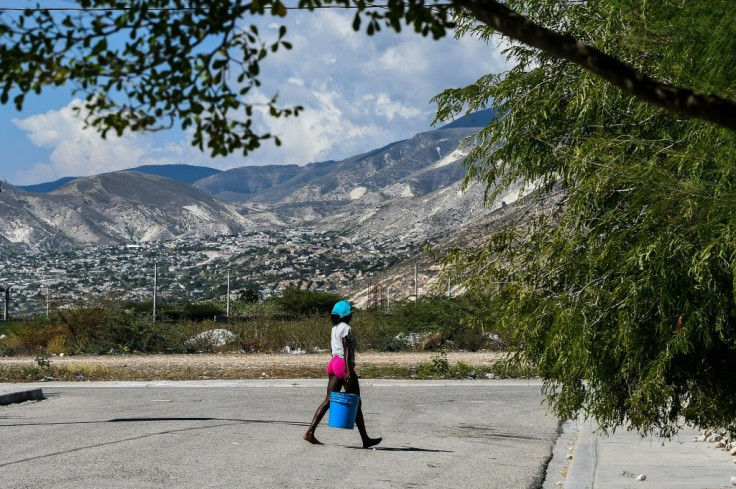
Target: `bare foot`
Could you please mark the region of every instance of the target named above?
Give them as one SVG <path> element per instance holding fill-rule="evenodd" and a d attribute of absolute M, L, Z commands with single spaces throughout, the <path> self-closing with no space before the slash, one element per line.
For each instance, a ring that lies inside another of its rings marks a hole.
<path fill-rule="evenodd" d="M 368 439 L 363 441 L 363 448 L 369 448 L 373 446 L 378 445 L 382 440 L 382 438 L 377 438 L 373 439 L 369 438 Z"/>
<path fill-rule="evenodd" d="M 307 441 L 312 444 L 318 445 L 322 445 L 323 443 L 316 439 L 313 433 L 314 432 L 309 431 L 308 432 L 304 434 L 303 439 Z"/>

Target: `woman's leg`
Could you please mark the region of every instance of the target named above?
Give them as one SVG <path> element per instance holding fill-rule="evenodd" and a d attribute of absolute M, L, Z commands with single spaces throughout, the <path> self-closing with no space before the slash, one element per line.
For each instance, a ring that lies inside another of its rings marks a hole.
<path fill-rule="evenodd" d="M 343 379 L 330 374 L 327 389 L 327 394 L 324 400 L 317 409 L 311 424 L 304 436 L 303 439 L 313 444 L 323 444 L 314 437 L 314 432 L 324 416 L 329 409 L 330 401 L 330 394 L 333 392 L 339 392 L 343 384 Z"/>
<path fill-rule="evenodd" d="M 379 444 L 382 440 L 382 438 L 377 438 L 373 439 L 368 436 L 365 426 L 362 410 L 362 399 L 359 403 L 355 421 L 361 437 L 364 449 Z M 353 372 L 350 378 L 350 381 L 345 384 L 345 392 L 348 393 L 360 395 L 360 388 L 357 374 Z"/>

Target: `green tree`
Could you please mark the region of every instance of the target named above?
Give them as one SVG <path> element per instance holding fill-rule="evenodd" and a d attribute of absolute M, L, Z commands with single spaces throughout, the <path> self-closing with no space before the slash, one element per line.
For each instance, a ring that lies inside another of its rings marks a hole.
<path fill-rule="evenodd" d="M 736 427 L 733 383 L 727 369 L 734 356 L 733 240 L 733 133 L 700 122 L 663 113 L 660 107 L 735 130 L 734 85 L 734 14 L 729 0 L 641 2 L 637 0 L 453 0 L 449 1 L 390 0 L 381 8 L 359 0 L 300 0 L 298 7 L 306 10 L 331 5 L 355 8 L 354 28 L 371 34 L 384 26 L 399 31 L 404 23 L 425 36 L 442 37 L 453 24 L 452 14 L 459 14 L 459 34 L 507 35 L 508 55 L 519 62 L 509 73 L 487 76 L 467 88 L 445 92 L 438 98 L 440 118 L 491 105 L 503 115 L 482 132 L 468 161 L 468 177 L 484 180 L 490 192 L 517 182 L 550 190 L 557 184 L 566 197 L 555 213 L 542 213 L 520 227 L 494 237 L 486 248 L 452 256 L 474 294 L 493 294 L 500 320 L 518 329 L 524 357 L 538 361 L 555 410 L 565 416 L 583 408 L 611 428 L 629 420 L 635 428 L 673 433 L 681 416 L 691 423 Z M 290 48 L 282 28 L 276 41 L 264 42 L 255 26 L 240 25 L 246 15 L 287 15 L 287 7 L 279 0 L 76 0 L 80 8 L 0 10 L 0 103 L 12 102 L 21 109 L 26 95 L 54 85 L 73 84 L 85 99 L 79 113 L 102 133 L 161 129 L 177 124 L 193 130 L 193 144 L 215 155 L 250 151 L 272 136 L 255 132 L 250 119 L 255 106 L 247 97 L 259 84 L 259 64 L 271 52 Z M 280 107 L 275 96 L 265 104 L 273 117 L 297 115 L 300 107 Z"/>
<path fill-rule="evenodd" d="M 257 303 L 260 299 L 260 295 L 257 289 L 253 288 L 244 288 L 239 291 L 239 299 L 246 303 Z"/>
<path fill-rule="evenodd" d="M 674 116 L 615 88 L 594 73 L 568 61 L 518 43 L 508 43 L 507 54 L 519 62 L 506 73 L 486 76 L 466 88 L 447 90 L 438 96 L 439 116 L 489 106 L 503 114 L 480 132 L 468 160 L 468 180 L 479 179 L 486 184 L 489 199 L 515 184 L 538 189 L 536 196 L 519 205 L 516 225 L 491 237 L 482 247 L 449 254 L 447 272 L 461 279 L 469 291 L 491 297 L 496 322 L 515 331 L 520 361 L 535 363 L 545 380 L 545 389 L 554 411 L 565 419 L 581 411 L 596 418 L 607 429 L 628 424 L 637 430 L 671 436 L 685 422 L 705 427 L 718 426 L 736 430 L 736 379 L 729 368 L 736 360 L 736 315 L 734 255 L 736 251 L 736 173 L 736 134 L 701 121 Z M 732 98 L 736 91 L 736 15 L 729 1 L 693 2 L 617 0 L 580 2 L 542 2 L 530 0 L 508 0 L 507 4 L 542 25 L 561 26 L 574 36 L 659 79 Z M 490 32 L 465 16 L 458 33 L 490 36 Z"/>
<path fill-rule="evenodd" d="M 282 25 L 275 41 L 263 40 L 256 25 L 242 21 L 250 15 L 286 16 L 289 9 L 310 10 L 330 6 L 355 9 L 353 27 L 370 35 L 384 27 L 400 31 L 403 22 L 422 35 L 442 38 L 453 25 L 452 14 L 461 11 L 503 34 L 582 66 L 617 86 L 668 110 L 700 117 L 736 130 L 736 105 L 715 95 L 700 93 L 655 80 L 580 40 L 593 39 L 587 32 L 577 32 L 565 22 L 550 25 L 564 33 L 542 27 L 546 16 L 577 9 L 583 15 L 594 14 L 599 4 L 619 5 L 618 1 L 569 2 L 565 0 L 507 1 L 505 5 L 493 0 L 408 0 L 389 0 L 381 7 L 358 0 L 300 0 L 294 8 L 277 0 L 77 0 L 69 6 L 54 8 L 0 8 L 0 103 L 12 102 L 20 111 L 28 93 L 41 93 L 45 87 L 71 84 L 84 101 L 77 109 L 86 122 L 105 136 L 109 132 L 158 130 L 179 125 L 193 130 L 192 144 L 216 156 L 241 151 L 245 154 L 273 136 L 253 129 L 251 117 L 256 106 L 265 106 L 272 117 L 287 117 L 299 114 L 301 107 L 280 107 L 276 94 L 264 104 L 247 97 L 260 85 L 260 64 L 268 54 L 291 48 Z M 533 14 L 542 24 L 534 23 L 509 7 Z M 659 41 L 646 39 L 648 45 Z"/>

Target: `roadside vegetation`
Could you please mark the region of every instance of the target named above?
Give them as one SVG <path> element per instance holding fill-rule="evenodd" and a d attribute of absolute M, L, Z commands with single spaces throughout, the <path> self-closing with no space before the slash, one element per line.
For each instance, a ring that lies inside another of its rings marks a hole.
<path fill-rule="evenodd" d="M 155 362 L 136 362 L 145 355 L 126 355 L 118 357 L 124 362 L 111 362 L 109 357 L 93 357 L 89 356 L 65 357 L 38 355 L 31 359 L 27 357 L 12 357 L 10 362 L 0 362 L 0 382 L 77 381 L 153 381 L 259 379 L 324 379 L 324 364 L 316 361 L 305 365 L 288 361 L 286 354 L 282 355 L 286 361 L 272 363 L 267 366 L 237 362 L 222 361 L 222 357 L 229 354 L 212 354 L 196 355 L 205 362 L 166 362 L 157 357 Z M 370 379 L 457 380 L 516 378 L 537 377 L 533 368 L 519 369 L 500 354 L 500 358 L 492 354 L 477 363 L 461 361 L 450 362 L 445 352 L 424 352 L 417 354 L 416 363 L 408 365 L 403 361 L 389 358 L 380 365 L 372 364 L 361 364 L 359 371 L 361 377 Z"/>
<path fill-rule="evenodd" d="M 329 313 L 339 295 L 291 288 L 279 297 L 261 301 L 244 290 L 240 299 L 231 301 L 229 318 L 224 302 L 206 302 L 185 304 L 157 304 L 157 317 L 153 321 L 153 303 L 121 303 L 107 297 L 50 312 L 49 316 L 34 316 L 0 323 L 0 356 L 35 357 L 35 365 L 0 368 L 0 380 L 17 381 L 50 378 L 61 380 L 107 380 L 209 378 L 258 378 L 262 372 L 240 370 L 220 371 L 186 368 L 163 372 L 138 372 L 123 368 L 93 366 L 68 368 L 54 364 L 54 357 L 131 354 L 274 353 L 323 353 L 329 351 L 330 322 Z M 468 298 L 425 297 L 416 302 L 398 302 L 389 310 L 357 310 L 352 323 L 357 332 L 360 350 L 381 352 L 428 351 L 435 353 L 429 361 L 410 367 L 369 367 L 360 373 L 367 377 L 414 378 L 462 378 L 484 376 L 488 373 L 501 376 L 519 376 L 502 365 L 481 368 L 461 363 L 450 364 L 443 352 L 456 350 L 473 351 L 506 349 L 508 345 L 504 336 L 494 331 L 491 324 L 480 324 L 475 318 L 482 305 Z M 269 370 L 272 377 L 321 377 L 324 369 L 282 368 Z"/>

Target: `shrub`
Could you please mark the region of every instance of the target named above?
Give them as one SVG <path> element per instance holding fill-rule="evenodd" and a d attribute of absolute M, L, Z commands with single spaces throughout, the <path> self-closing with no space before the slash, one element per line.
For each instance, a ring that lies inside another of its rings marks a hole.
<path fill-rule="evenodd" d="M 420 297 L 418 301 L 403 301 L 393 307 L 390 315 L 386 316 L 389 330 L 406 333 L 419 333 L 419 339 L 407 342 L 394 336 L 385 343 L 385 349 L 393 351 L 409 348 L 432 350 L 449 347 L 465 350 L 476 351 L 490 346 L 487 332 L 492 326 L 492 321 L 484 312 L 484 308 L 481 302 L 468 297 L 447 298 L 443 297 Z"/>
<path fill-rule="evenodd" d="M 339 295 L 331 293 L 306 290 L 293 286 L 289 286 L 284 291 L 281 297 L 277 299 L 284 311 L 301 316 L 311 314 L 330 314 L 335 303 L 343 298 Z"/>
<path fill-rule="evenodd" d="M 186 318 L 195 321 L 212 320 L 215 316 L 224 315 L 225 311 L 221 306 L 210 302 L 203 302 L 201 303 L 195 303 L 185 304 L 184 309 Z"/>

